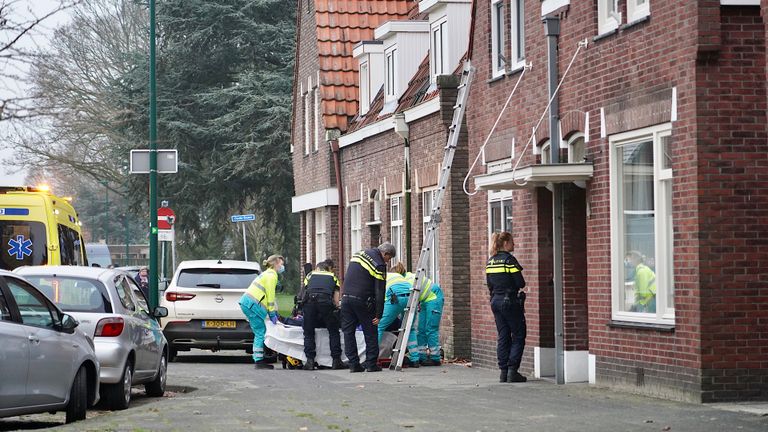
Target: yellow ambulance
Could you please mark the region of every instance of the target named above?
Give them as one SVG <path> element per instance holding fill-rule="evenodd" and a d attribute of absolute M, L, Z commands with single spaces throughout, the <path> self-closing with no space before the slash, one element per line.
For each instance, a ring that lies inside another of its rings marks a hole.
<path fill-rule="evenodd" d="M 81 223 L 75 210 L 67 200 L 56 196 L 43 187 L 0 187 L 0 269 L 11 270 L 21 266 L 36 265 L 88 265 L 85 253 L 85 246 L 81 233 Z"/>

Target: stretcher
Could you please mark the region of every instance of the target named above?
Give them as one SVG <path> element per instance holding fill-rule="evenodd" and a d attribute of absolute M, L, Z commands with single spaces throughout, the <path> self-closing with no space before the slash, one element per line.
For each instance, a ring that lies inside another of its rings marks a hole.
<path fill-rule="evenodd" d="M 287 325 L 281 322 L 273 324 L 267 320 L 266 327 L 265 345 L 276 352 L 306 362 L 304 351 L 304 334 L 301 326 Z M 331 367 L 332 361 L 330 350 L 328 329 L 322 328 L 317 328 L 315 337 L 316 347 L 315 363 L 320 366 Z M 397 338 L 393 333 L 385 332 L 380 345 L 380 357 L 391 357 L 392 347 Z M 362 362 L 365 358 L 365 342 L 362 330 L 356 330 L 356 341 L 358 349 L 358 355 Z M 342 350 L 342 361 L 348 361 L 344 351 L 344 337 L 340 334 Z"/>

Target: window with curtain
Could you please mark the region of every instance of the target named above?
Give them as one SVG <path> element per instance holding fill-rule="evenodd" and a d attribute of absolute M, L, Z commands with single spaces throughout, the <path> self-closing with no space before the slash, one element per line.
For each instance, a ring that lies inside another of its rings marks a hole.
<path fill-rule="evenodd" d="M 503 75 L 506 70 L 505 39 L 504 0 L 491 0 L 491 41 L 492 63 L 492 74 L 494 77 Z"/>
<path fill-rule="evenodd" d="M 525 19 L 524 0 L 512 0 L 511 15 L 511 60 L 513 63 L 513 68 L 521 67 L 524 63 L 525 57 Z"/>
<path fill-rule="evenodd" d="M 350 253 L 354 254 L 362 249 L 362 223 L 361 212 L 362 206 L 360 202 L 350 204 L 349 208 L 350 214 Z"/>
<path fill-rule="evenodd" d="M 327 257 L 326 252 L 326 236 L 325 213 L 325 208 L 315 210 L 315 258 L 316 262 L 324 261 Z"/>
<path fill-rule="evenodd" d="M 612 212 L 612 259 L 614 271 L 614 318 L 659 322 L 674 320 L 673 247 L 672 191 L 672 162 L 670 154 L 671 137 L 669 127 L 656 127 L 611 138 L 612 152 L 611 200 Z"/>

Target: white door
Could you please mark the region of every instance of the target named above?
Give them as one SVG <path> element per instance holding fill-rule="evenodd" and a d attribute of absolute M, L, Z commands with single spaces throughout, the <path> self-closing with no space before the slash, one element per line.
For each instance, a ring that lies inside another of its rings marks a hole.
<path fill-rule="evenodd" d="M 6 277 L 6 282 L 18 308 L 22 323 L 26 329 L 29 349 L 29 368 L 27 384 L 27 405 L 43 405 L 63 402 L 69 393 L 74 376 L 74 363 L 76 350 L 80 349 L 75 339 L 69 334 L 59 331 L 61 317 L 53 305 L 35 288 L 20 280 Z"/>
<path fill-rule="evenodd" d="M 0 409 L 16 407 L 25 405 L 26 385 L 29 357 L 27 333 L 24 327 L 17 322 L 13 322 L 9 305 L 0 286 L 0 340 L 2 340 L 2 349 L 0 349 L 0 383 Z"/>

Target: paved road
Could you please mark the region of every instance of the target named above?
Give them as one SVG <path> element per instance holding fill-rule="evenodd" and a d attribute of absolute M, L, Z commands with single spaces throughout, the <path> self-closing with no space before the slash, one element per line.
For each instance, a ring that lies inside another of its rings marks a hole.
<path fill-rule="evenodd" d="M 0 430 L 32 430 L 52 427 L 59 431 L 356 431 L 696 431 L 768 431 L 768 417 L 716 409 L 710 406 L 679 403 L 630 395 L 584 385 L 557 386 L 547 381 L 533 381 L 522 384 L 499 384 L 496 371 L 475 369 L 464 366 L 449 366 L 392 372 L 351 374 L 346 371 L 255 371 L 247 357 L 197 352 L 181 356 L 169 369 L 169 395 L 160 399 L 148 398 L 137 388 L 130 409 L 121 412 L 91 411 L 87 420 L 67 426 L 63 424 L 63 414 L 26 416 L 0 420 Z"/>

